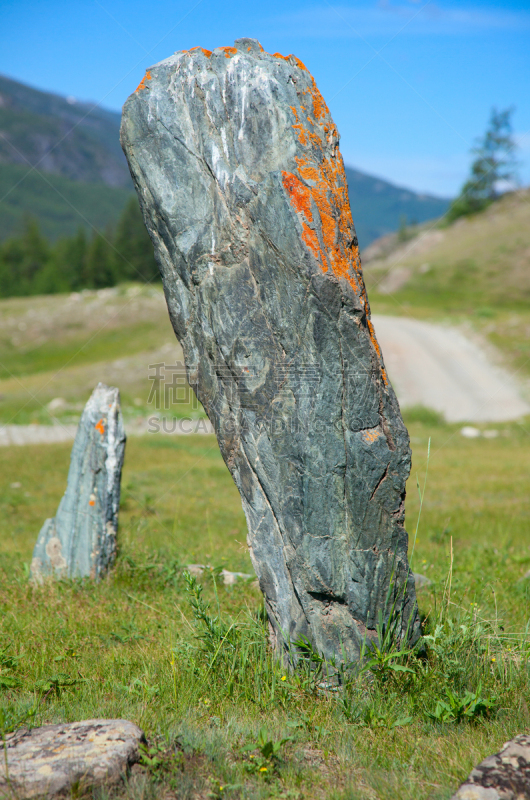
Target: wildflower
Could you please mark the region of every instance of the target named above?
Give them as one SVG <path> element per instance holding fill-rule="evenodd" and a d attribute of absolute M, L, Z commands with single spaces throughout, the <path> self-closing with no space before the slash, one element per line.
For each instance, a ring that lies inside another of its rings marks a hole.
<path fill-rule="evenodd" d="M 492 662 L 496 662 L 496 658 L 493 656 L 491 659 Z"/>
<path fill-rule="evenodd" d="M 285 675 L 281 677 L 282 682 L 283 681 L 286 681 L 286 677 Z"/>
<path fill-rule="evenodd" d="M 266 767 L 261 767 L 259 771 L 263 773 L 263 772 L 267 772 L 268 770 L 268 768 Z"/>

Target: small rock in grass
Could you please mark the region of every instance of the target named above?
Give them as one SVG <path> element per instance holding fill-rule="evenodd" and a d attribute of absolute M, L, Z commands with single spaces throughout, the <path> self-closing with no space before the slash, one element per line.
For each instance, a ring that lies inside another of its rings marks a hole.
<path fill-rule="evenodd" d="M 425 576 L 421 574 L 417 573 L 413 573 L 415 584 L 416 589 L 420 589 L 428 586 L 432 584 L 432 581 Z"/>
<path fill-rule="evenodd" d="M 0 795 L 9 788 L 18 800 L 66 793 L 75 785 L 84 790 L 90 787 L 117 783 L 130 765 L 139 760 L 139 745 L 146 740 L 142 730 L 130 721 L 95 719 L 66 724 L 48 725 L 30 730 L 24 729 L 6 736 L 8 775 L 7 781 L 3 753 L 0 762 Z"/>
<path fill-rule="evenodd" d="M 470 426 L 465 426 L 460 430 L 461 435 L 465 438 L 477 438 L 481 436 L 480 430 L 474 427 Z"/>
<path fill-rule="evenodd" d="M 519 800 L 525 798 L 530 798 L 530 735 L 523 734 L 516 737 L 505 744 L 499 753 L 489 756 L 473 769 L 467 780 L 450 800 Z"/>
<path fill-rule="evenodd" d="M 56 397 L 50 401 L 47 405 L 47 409 L 51 412 L 63 410 L 67 407 L 67 403 L 65 399 L 60 397 Z"/>
<path fill-rule="evenodd" d="M 220 574 L 224 584 L 227 585 L 233 585 L 239 580 L 247 580 L 253 578 L 254 576 L 245 573 L 237 572 L 233 572 L 223 569 Z M 210 569 L 209 565 L 195 564 L 189 564 L 187 567 L 187 571 L 194 576 L 200 576 L 205 569 Z"/>
<path fill-rule="evenodd" d="M 247 580 L 252 578 L 253 576 L 249 574 L 238 572 L 233 572 L 223 569 L 221 572 L 221 576 L 225 585 L 231 585 L 235 584 L 239 580 Z"/>

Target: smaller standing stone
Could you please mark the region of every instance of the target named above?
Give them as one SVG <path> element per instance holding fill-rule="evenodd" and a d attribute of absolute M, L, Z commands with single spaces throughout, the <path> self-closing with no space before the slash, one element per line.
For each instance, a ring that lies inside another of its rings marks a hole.
<path fill-rule="evenodd" d="M 508 742 L 503 746 L 499 753 L 489 756 L 473 769 L 467 780 L 450 800 L 522 800 L 530 797 L 530 735 L 521 734 Z"/>
<path fill-rule="evenodd" d="M 73 446 L 67 488 L 54 518 L 46 520 L 37 539 L 31 565 L 31 578 L 39 582 L 46 576 L 61 578 L 88 577 L 97 580 L 104 576 L 115 560 L 121 475 L 126 439 L 120 404 L 119 389 L 99 383 L 92 394 L 83 412 Z"/>
<path fill-rule="evenodd" d="M 30 730 L 24 729 L 6 736 L 8 775 L 6 780 L 4 752 L 0 761 L 0 793 L 4 796 L 5 789 L 11 789 L 11 794 L 19 800 L 67 793 L 75 783 L 83 790 L 102 784 L 106 786 L 117 782 L 131 764 L 139 760 L 139 745 L 146 740 L 142 730 L 130 721 L 95 719 L 66 724 L 48 725 Z"/>

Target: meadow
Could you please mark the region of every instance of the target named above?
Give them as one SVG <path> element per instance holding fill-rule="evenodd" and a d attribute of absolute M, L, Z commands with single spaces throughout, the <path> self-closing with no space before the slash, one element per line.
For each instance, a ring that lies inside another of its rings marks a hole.
<path fill-rule="evenodd" d="M 129 439 L 124 467 L 119 556 L 112 574 L 97 586 L 87 581 L 68 581 L 36 587 L 27 582 L 34 541 L 44 518 L 53 515 L 65 486 L 70 450 L 69 444 L 0 448 L 2 483 L 0 562 L 0 685 L 3 728 L 100 717 L 130 719 L 145 729 L 149 745 L 141 761 L 121 787 L 95 793 L 102 798 L 206 797 L 373 798 L 448 798 L 477 762 L 529 726 L 528 663 L 530 644 L 527 628 L 530 581 L 523 577 L 529 568 L 527 476 L 530 465 L 530 427 L 523 424 L 497 426 L 497 438 L 464 439 L 457 429 L 416 410 L 409 415 L 414 464 L 408 488 L 407 519 L 413 568 L 433 581 L 417 593 L 426 636 L 426 655 L 396 651 L 392 644 L 364 670 L 349 671 L 339 692 L 326 685 L 314 653 L 294 673 L 275 661 L 269 650 L 261 595 L 253 579 L 225 587 L 219 569 L 253 573 L 245 544 L 246 526 L 238 495 L 212 436 L 176 437 L 153 435 Z M 196 581 L 186 576 L 186 565 L 200 563 L 211 566 Z M 412 553 L 419 508 L 418 482 L 422 491 L 429 468 L 418 532 Z"/>
<path fill-rule="evenodd" d="M 344 671 L 341 688 L 327 684 L 319 655 L 308 650 L 295 672 L 276 660 L 268 647 L 268 632 L 261 594 L 253 578 L 225 586 L 221 569 L 252 574 L 241 501 L 212 435 L 129 437 L 122 484 L 118 559 L 110 576 L 99 584 L 79 580 L 33 586 L 28 580 L 33 546 L 44 519 L 54 514 L 65 488 L 71 444 L 0 447 L 0 734 L 27 725 L 102 717 L 131 719 L 146 731 L 149 746 L 122 785 L 88 794 L 98 799 L 149 800 L 156 798 L 271 798 L 355 800 L 447 800 L 478 762 L 529 727 L 530 575 L 528 476 L 530 465 L 530 422 L 478 426 L 484 435 L 471 440 L 424 408 L 404 410 L 414 456 L 406 503 L 411 567 L 431 582 L 417 591 L 424 632 L 423 652 L 400 651 L 390 638 L 359 667 Z M 126 423 L 152 416 L 150 364 L 177 362 L 183 356 L 172 332 L 159 287 L 126 285 L 98 291 L 0 301 L 0 423 L 74 423 L 98 379 L 120 387 Z M 407 282 L 390 297 L 378 290 L 390 262 L 371 263 L 365 271 L 373 310 L 465 325 L 470 334 L 497 346 L 497 357 L 525 378 L 529 373 L 530 316 L 527 299 L 528 205 L 525 194 L 516 208 L 509 197 L 477 217 L 450 226 L 428 252 L 394 256 L 411 271 Z M 163 412 L 171 416 L 201 415 L 189 398 Z M 189 564 L 209 565 L 199 576 L 187 574 Z"/>

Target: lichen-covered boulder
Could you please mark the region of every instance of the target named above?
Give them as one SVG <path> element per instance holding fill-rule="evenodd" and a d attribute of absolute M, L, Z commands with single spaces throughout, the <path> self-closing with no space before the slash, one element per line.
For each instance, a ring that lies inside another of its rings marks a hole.
<path fill-rule="evenodd" d="M 127 720 L 92 719 L 66 724 L 54 724 L 28 730 L 23 728 L 5 737 L 0 760 L 0 797 L 14 797 L 19 799 L 70 795 L 71 789 L 77 794 L 97 785 L 107 787 L 118 782 L 130 765 L 138 761 L 140 757 L 140 745 L 145 742 L 145 735 L 135 724 Z"/>
<path fill-rule="evenodd" d="M 188 377 L 214 426 L 223 457 L 239 489 L 248 524 L 248 543 L 276 641 L 282 650 L 304 635 L 324 655 L 347 661 L 357 660 L 364 639 L 375 639 L 379 615 L 395 627 L 396 639 L 417 640 L 419 629 L 413 577 L 408 567 L 404 516 L 405 483 L 410 469 L 409 441 L 372 327 L 336 127 L 311 74 L 296 57 L 265 53 L 257 40 L 239 39 L 233 47 L 179 52 L 151 68 L 124 107 L 120 136 L 162 274 L 170 318 L 185 355 Z"/>
<path fill-rule="evenodd" d="M 465 783 L 461 785 L 450 800 L 521 800 L 525 798 L 530 798 L 530 734 L 521 734 L 504 744 L 499 752 L 486 758 L 476 767 L 472 771 Z"/>
<path fill-rule="evenodd" d="M 104 576 L 115 560 L 121 476 L 126 438 L 120 406 L 119 389 L 99 383 L 87 403 L 81 418 L 72 451 L 67 488 L 54 518 L 46 520 L 37 539 L 31 565 L 31 578 L 39 582 L 46 576 L 60 578 L 89 577 L 96 580 Z"/>

